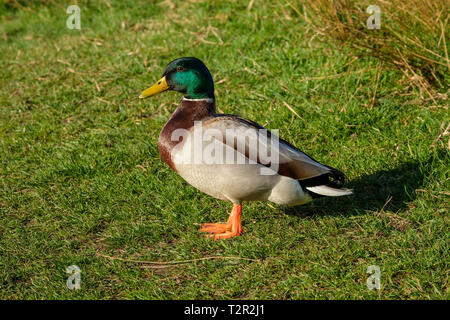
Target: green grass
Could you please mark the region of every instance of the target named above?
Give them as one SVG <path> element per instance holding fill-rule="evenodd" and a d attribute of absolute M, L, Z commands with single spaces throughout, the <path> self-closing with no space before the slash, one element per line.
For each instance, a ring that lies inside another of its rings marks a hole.
<path fill-rule="evenodd" d="M 402 74 L 388 69 L 373 58 L 354 57 L 351 51 L 319 41 L 287 2 L 254 1 L 249 11 L 245 2 L 157 1 L 78 1 L 81 11 L 81 30 L 66 29 L 66 6 L 49 2 L 22 9 L 0 4 L 0 299 L 392 299 L 449 299 L 449 137 L 445 130 L 450 120 L 446 101 L 423 101 L 400 85 Z M 218 110 L 242 115 L 272 129 L 280 129 L 280 135 L 316 159 L 345 172 L 356 195 L 350 197 L 321 199 L 305 206 L 288 209 L 259 202 L 244 204 L 243 219 L 244 235 L 227 241 L 210 241 L 197 232 L 200 223 L 226 220 L 231 204 L 211 198 L 190 186 L 160 160 L 157 148 L 157 135 L 181 97 L 172 91 L 140 102 L 138 94 L 159 78 L 166 63 L 179 56 L 195 56 L 206 62 L 216 82 Z M 174 261 L 212 256 L 231 256 L 257 260 L 210 259 L 163 268 L 116 259 Z M 82 290 L 67 290 L 65 269 L 70 265 L 82 268 Z M 369 291 L 366 286 L 368 265 L 380 266 L 382 289 Z M 297 118 L 284 104 L 289 104 L 303 119 Z"/>

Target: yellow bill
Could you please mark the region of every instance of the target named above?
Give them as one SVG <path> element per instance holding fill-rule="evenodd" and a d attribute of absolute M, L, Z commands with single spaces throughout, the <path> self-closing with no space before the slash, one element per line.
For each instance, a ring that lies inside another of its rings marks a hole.
<path fill-rule="evenodd" d="M 155 95 L 168 89 L 169 89 L 169 87 L 166 81 L 166 77 L 165 76 L 163 77 L 153 85 L 142 92 L 139 97 L 141 99 L 149 97 Z"/>

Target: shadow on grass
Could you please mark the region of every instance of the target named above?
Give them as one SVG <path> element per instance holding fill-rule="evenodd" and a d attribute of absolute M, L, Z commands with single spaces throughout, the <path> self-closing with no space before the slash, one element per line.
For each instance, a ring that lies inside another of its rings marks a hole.
<path fill-rule="evenodd" d="M 344 197 L 339 197 L 335 198 L 327 197 L 314 200 L 310 205 L 293 207 L 284 209 L 284 213 L 305 216 L 318 214 L 323 215 L 356 215 L 365 214 L 369 211 L 379 211 L 383 208 L 394 212 L 406 208 L 409 202 L 413 201 L 418 195 L 416 190 L 422 188 L 426 176 L 429 172 L 433 158 L 432 155 L 426 162 L 408 162 L 403 164 L 397 168 L 390 170 L 381 170 L 369 175 L 365 175 L 346 183 L 345 186 L 353 189 L 355 195 Z"/>

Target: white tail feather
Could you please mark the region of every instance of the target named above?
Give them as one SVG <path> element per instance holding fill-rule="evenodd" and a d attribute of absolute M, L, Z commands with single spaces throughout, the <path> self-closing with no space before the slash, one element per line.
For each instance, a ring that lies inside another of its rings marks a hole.
<path fill-rule="evenodd" d="M 319 185 L 321 186 L 306 187 L 306 189 L 315 193 L 318 194 L 326 196 L 342 196 L 349 195 L 353 194 L 353 193 L 352 189 L 348 189 L 344 188 L 340 189 L 333 188 L 325 185 Z"/>

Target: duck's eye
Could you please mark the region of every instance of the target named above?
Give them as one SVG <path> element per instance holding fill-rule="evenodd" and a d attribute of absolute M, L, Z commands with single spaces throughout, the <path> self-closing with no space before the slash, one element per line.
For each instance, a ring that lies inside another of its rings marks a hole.
<path fill-rule="evenodd" d="M 178 66 L 177 69 L 177 71 L 184 71 L 184 67 L 182 66 Z"/>

